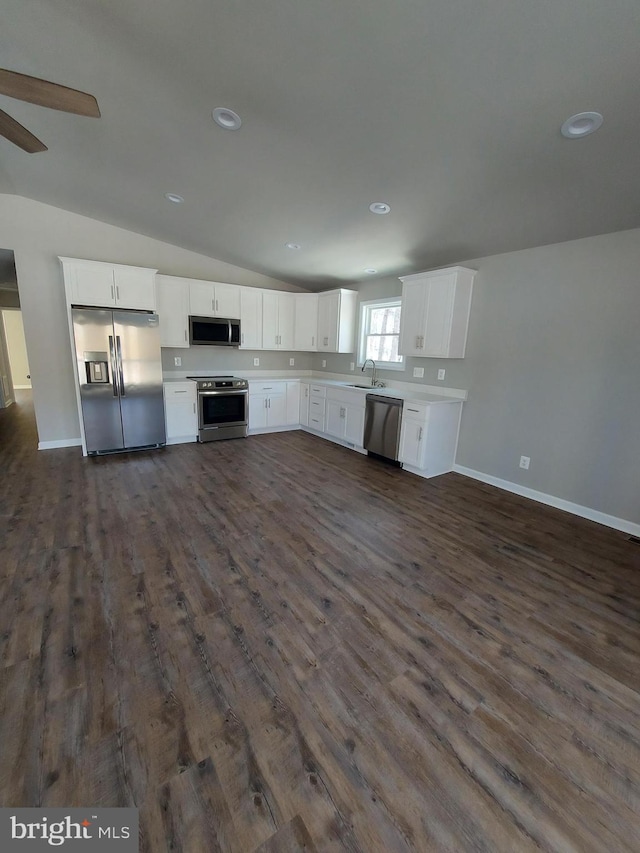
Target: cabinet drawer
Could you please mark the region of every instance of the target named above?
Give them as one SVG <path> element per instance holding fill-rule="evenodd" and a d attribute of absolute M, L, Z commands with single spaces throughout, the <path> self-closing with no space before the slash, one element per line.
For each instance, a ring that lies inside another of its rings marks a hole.
<path fill-rule="evenodd" d="M 327 390 L 326 386 L 310 384 L 310 393 L 312 397 L 319 397 L 323 398 L 327 396 L 326 395 Z"/>
<path fill-rule="evenodd" d="M 403 418 L 413 420 L 424 421 L 427 417 L 429 408 L 429 404 L 425 403 L 417 403 L 405 401 L 403 408 Z"/>
<path fill-rule="evenodd" d="M 310 416 L 313 414 L 324 418 L 325 410 L 325 400 L 323 399 L 311 397 L 309 402 L 309 406 Z"/>
<path fill-rule="evenodd" d="M 249 381 L 249 393 L 252 394 L 260 393 L 275 394 L 279 393 L 286 394 L 287 386 L 285 381 L 273 381 L 269 382 L 255 381 Z"/>
<path fill-rule="evenodd" d="M 178 402 L 182 401 L 195 399 L 196 393 L 196 388 L 195 383 L 191 381 L 185 382 L 173 382 L 164 384 L 164 394 L 166 402 L 174 401 Z"/>
<path fill-rule="evenodd" d="M 309 417 L 309 427 L 316 430 L 324 432 L 324 415 L 310 414 Z"/>

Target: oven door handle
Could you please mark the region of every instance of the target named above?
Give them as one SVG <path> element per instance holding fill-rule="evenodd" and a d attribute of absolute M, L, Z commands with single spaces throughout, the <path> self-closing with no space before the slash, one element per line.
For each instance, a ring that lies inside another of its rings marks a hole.
<path fill-rule="evenodd" d="M 243 390 L 222 389 L 218 390 L 208 391 L 203 391 L 199 390 L 198 393 L 199 396 L 218 396 L 241 395 L 247 395 L 248 391 L 245 389 Z"/>

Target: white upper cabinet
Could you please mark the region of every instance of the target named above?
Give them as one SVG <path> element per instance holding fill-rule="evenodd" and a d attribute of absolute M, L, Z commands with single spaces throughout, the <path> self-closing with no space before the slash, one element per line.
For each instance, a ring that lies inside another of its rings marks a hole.
<path fill-rule="evenodd" d="M 63 268 L 68 304 L 102 307 L 110 307 L 156 311 L 155 291 L 155 269 L 151 269 L 67 258 L 60 258 Z"/>
<path fill-rule="evenodd" d="M 351 353 L 355 351 L 355 325 L 357 292 L 341 289 L 318 294 L 318 317 L 317 350 L 327 352 Z"/>
<path fill-rule="evenodd" d="M 261 290 L 257 288 L 242 287 L 240 294 L 241 348 L 248 349 L 262 349 L 263 337 L 262 321 L 263 301 L 263 295 Z"/>
<path fill-rule="evenodd" d="M 160 342 L 162 347 L 178 347 L 185 348 L 189 347 L 188 323 L 189 309 L 189 280 L 168 276 L 156 275 L 156 290 L 157 312 L 159 316 Z"/>
<path fill-rule="evenodd" d="M 294 326 L 294 344 L 293 349 L 297 351 L 314 351 L 318 349 L 317 343 L 318 325 L 318 305 L 319 299 L 318 294 L 312 293 L 294 294 L 295 315 Z"/>
<path fill-rule="evenodd" d="M 293 350 L 294 342 L 294 294 L 287 292 L 263 290 L 263 318 L 262 327 L 263 333 L 262 348 L 272 350 Z"/>
<path fill-rule="evenodd" d="M 190 314 L 196 316 L 203 316 L 222 317 L 232 319 L 239 319 L 241 314 L 240 286 L 203 281 L 190 280 Z"/>
<path fill-rule="evenodd" d="M 399 351 L 402 355 L 447 358 L 464 358 L 465 351 L 475 271 L 461 267 L 452 268 L 417 274 L 401 278 L 403 285 Z"/>

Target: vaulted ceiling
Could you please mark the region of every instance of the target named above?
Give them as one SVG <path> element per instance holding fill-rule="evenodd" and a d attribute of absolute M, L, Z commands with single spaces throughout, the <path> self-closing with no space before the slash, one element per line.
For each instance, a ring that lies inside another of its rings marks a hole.
<path fill-rule="evenodd" d="M 640 106 L 640 4 L 633 0 L 199 0 L 4 0 L 0 41 L 1 66 L 93 93 L 101 106 L 101 119 L 82 118 L 0 96 L 0 106 L 47 144 L 48 152 L 27 154 L 0 138 L 0 191 L 28 196 L 310 288 L 363 280 L 369 267 L 381 275 L 402 274 L 474 257 L 640 226 Z M 594 109 L 605 116 L 601 129 L 585 139 L 564 140 L 559 128 L 568 115 Z M 222 130 L 210 118 L 213 107 L 234 109 L 244 122 L 236 132 Z M 369 212 L 371 202 L 388 202 L 392 211 L 383 217 Z M 165 200 L 167 191 L 185 197 L 181 206 Z"/>

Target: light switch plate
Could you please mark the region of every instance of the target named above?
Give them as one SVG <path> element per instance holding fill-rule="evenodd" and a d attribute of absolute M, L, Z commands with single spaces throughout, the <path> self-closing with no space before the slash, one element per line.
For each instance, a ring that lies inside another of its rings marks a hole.
<path fill-rule="evenodd" d="M 325 368 L 326 368 L 327 363 L 326 360 L 323 359 L 322 362 L 322 367 Z"/>
<path fill-rule="evenodd" d="M 438 369 L 437 379 L 442 382 L 445 378 L 445 373 L 446 373 L 445 369 Z"/>
<path fill-rule="evenodd" d="M 424 368 L 420 367 L 414 367 L 413 370 L 413 377 L 416 378 L 423 378 L 424 376 Z"/>
<path fill-rule="evenodd" d="M 174 357 L 174 366 L 179 367 L 183 364 L 182 363 L 181 357 Z"/>
<path fill-rule="evenodd" d="M 254 357 L 253 361 L 253 365 L 255 366 L 259 366 L 260 362 L 260 360 L 258 357 Z"/>
<path fill-rule="evenodd" d="M 355 369 L 355 364 L 356 363 L 352 362 L 350 364 L 350 371 L 352 371 L 352 373 Z"/>
<path fill-rule="evenodd" d="M 520 459 L 519 467 L 528 470 L 530 465 L 530 457 L 526 456 L 521 456 Z"/>
<path fill-rule="evenodd" d="M 294 366 L 295 364 L 295 358 L 290 358 L 289 360 L 289 364 L 290 366 Z"/>

